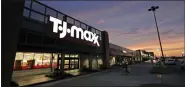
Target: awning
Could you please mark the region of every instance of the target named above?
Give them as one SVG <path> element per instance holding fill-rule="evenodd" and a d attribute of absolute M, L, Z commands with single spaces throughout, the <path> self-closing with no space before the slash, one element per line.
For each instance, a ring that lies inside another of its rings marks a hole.
<path fill-rule="evenodd" d="M 115 56 L 119 56 L 123 55 L 123 52 L 120 50 L 121 51 L 117 50 L 110 50 L 110 55 Z"/>
<path fill-rule="evenodd" d="M 123 53 L 123 51 L 121 50 L 110 50 L 110 55 L 113 56 L 119 56 L 132 57 L 133 55 L 134 54 L 128 53 Z"/>

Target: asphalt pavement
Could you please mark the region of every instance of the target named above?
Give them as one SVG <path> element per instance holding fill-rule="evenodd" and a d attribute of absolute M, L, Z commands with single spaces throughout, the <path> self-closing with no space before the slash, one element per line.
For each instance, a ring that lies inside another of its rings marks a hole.
<path fill-rule="evenodd" d="M 163 75 L 153 74 L 149 73 L 150 68 L 151 70 L 152 65 L 150 64 L 135 64 L 137 65 L 132 65 L 128 66 L 131 68 L 131 74 L 129 75 L 123 75 L 122 70 L 120 67 L 114 67 L 113 69 L 101 72 L 96 73 L 94 74 L 77 77 L 69 79 L 63 80 L 61 80 L 53 82 L 37 85 L 36 86 L 36 87 L 47 86 L 57 87 L 68 86 L 128 86 L 140 86 L 146 84 L 166 84 L 170 85 L 179 86 L 185 87 L 184 80 L 185 78 L 182 78 L 185 76 L 184 74 L 178 75 L 180 74 L 171 74 Z"/>

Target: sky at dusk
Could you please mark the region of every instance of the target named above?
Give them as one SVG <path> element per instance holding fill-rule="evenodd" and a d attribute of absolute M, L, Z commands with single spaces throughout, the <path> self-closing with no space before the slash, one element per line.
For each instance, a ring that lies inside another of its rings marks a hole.
<path fill-rule="evenodd" d="M 184 1 L 40 1 L 43 3 L 55 9 L 75 18 L 92 26 L 98 29 L 104 31 L 102 30 L 108 31 L 109 35 L 109 41 L 114 44 L 134 50 L 139 49 L 144 49 L 147 51 L 153 51 L 158 56 L 160 51 L 156 50 L 160 48 L 157 33 L 156 27 L 153 14 L 152 12 L 148 12 L 148 7 L 149 9 L 152 5 L 156 5 L 160 7 L 157 9 L 156 14 L 158 24 L 161 37 L 164 54 L 168 56 L 180 56 L 184 51 L 185 47 L 184 40 L 185 36 L 184 33 Z"/>

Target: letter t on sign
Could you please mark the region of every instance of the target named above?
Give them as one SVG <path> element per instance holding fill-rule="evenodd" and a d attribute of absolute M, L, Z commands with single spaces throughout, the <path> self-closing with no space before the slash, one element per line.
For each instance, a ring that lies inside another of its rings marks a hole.
<path fill-rule="evenodd" d="M 58 24 L 62 24 L 62 21 L 53 17 L 50 16 L 49 20 L 52 22 L 53 22 L 53 32 L 58 33 Z"/>

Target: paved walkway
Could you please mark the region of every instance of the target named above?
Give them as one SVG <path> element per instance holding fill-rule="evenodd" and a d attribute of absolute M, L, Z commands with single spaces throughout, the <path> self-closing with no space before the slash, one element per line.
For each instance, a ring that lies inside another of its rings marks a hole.
<path fill-rule="evenodd" d="M 19 84 L 19 86 L 31 85 L 32 84 L 44 82 L 49 81 L 54 79 L 52 79 L 44 76 L 46 75 L 44 74 L 40 75 L 34 75 L 30 76 L 16 77 L 15 77 L 11 79 Z"/>
<path fill-rule="evenodd" d="M 55 79 L 50 78 L 45 76 L 46 74 L 45 72 L 45 74 L 41 72 L 43 72 L 51 70 L 49 69 L 34 69 L 36 70 L 32 69 L 34 70 L 19 71 L 14 72 L 14 77 L 13 75 L 12 80 L 18 84 L 19 84 L 19 86 L 31 85 L 34 84 L 44 82 L 55 80 Z M 64 72 L 69 73 L 73 75 L 80 75 L 78 74 L 82 73 L 84 72 L 79 72 L 79 70 L 77 69 L 73 70 L 69 70 Z M 40 72 L 42 73 L 38 74 L 37 75 L 37 71 L 38 73 Z M 33 72 L 32 76 L 31 74 L 30 71 L 31 72 Z"/>
<path fill-rule="evenodd" d="M 147 64 L 143 64 L 139 65 L 131 65 L 131 75 L 126 75 L 128 76 L 122 75 L 121 69 L 118 67 L 115 68 L 106 72 L 101 72 L 96 74 L 85 76 L 75 78 L 64 80 L 62 80 L 54 82 L 38 85 L 39 86 L 50 86 L 54 87 L 69 86 L 139 86 L 143 84 L 158 84 L 162 83 L 174 85 L 185 85 L 182 80 L 182 78 L 180 79 L 178 79 L 182 76 L 176 75 L 162 75 L 163 79 L 158 78 L 156 74 L 150 74 L 149 71 L 150 67 L 151 69 L 151 65 Z"/>

